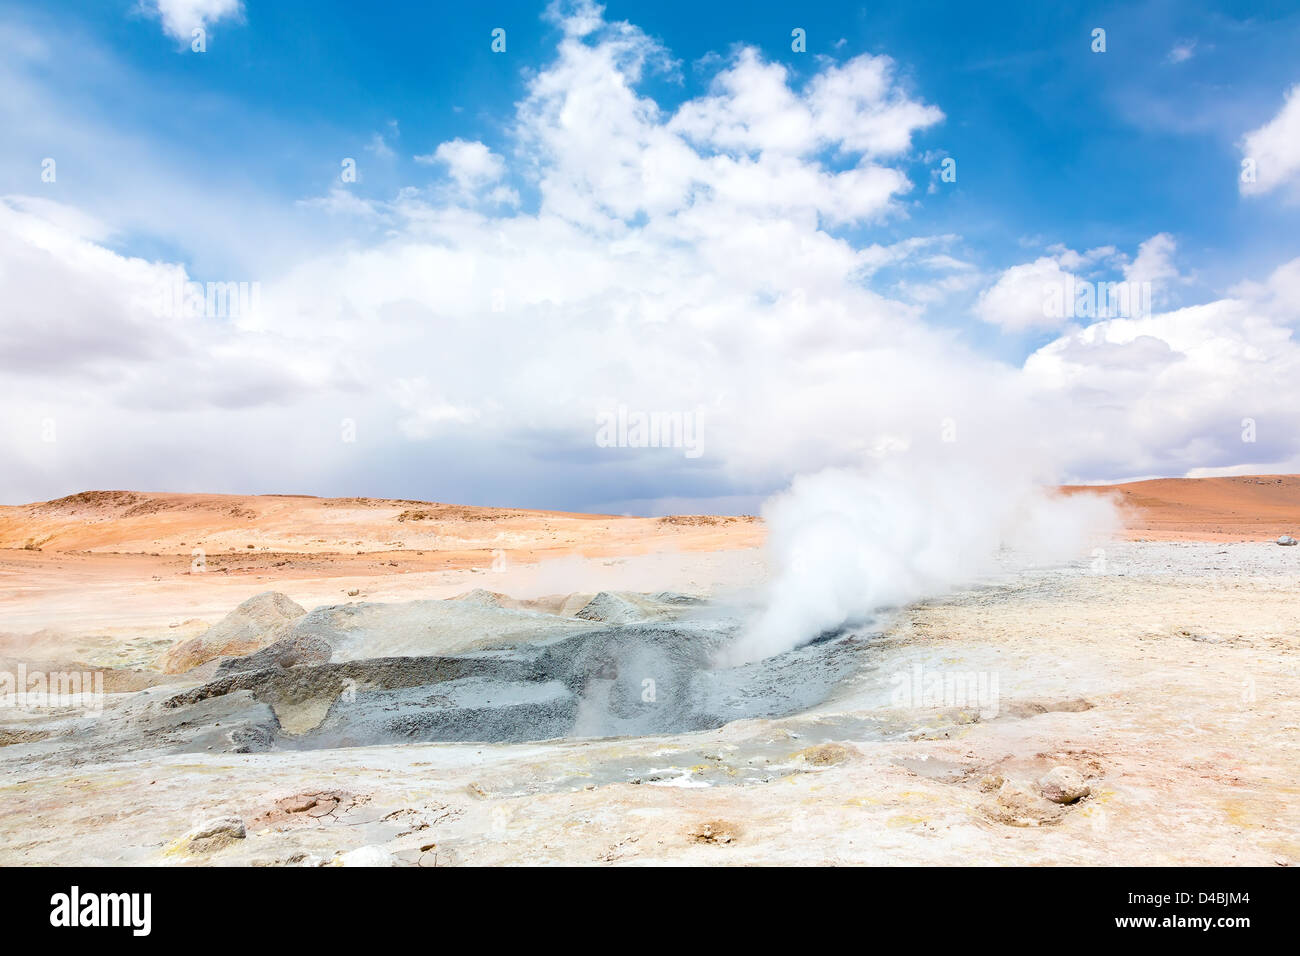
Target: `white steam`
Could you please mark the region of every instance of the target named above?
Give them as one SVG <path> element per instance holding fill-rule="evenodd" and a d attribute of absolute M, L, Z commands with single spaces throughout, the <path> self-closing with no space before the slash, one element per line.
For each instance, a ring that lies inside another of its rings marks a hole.
<path fill-rule="evenodd" d="M 786 651 L 841 625 L 867 620 L 878 611 L 940 594 L 992 570 L 997 553 L 1004 545 L 1037 562 L 1058 562 L 1078 555 L 1091 540 L 1114 531 L 1119 519 L 1111 499 L 1092 494 L 1062 495 L 1036 481 L 1033 470 L 999 454 L 959 461 L 955 449 L 951 456 L 906 452 L 861 471 L 832 469 L 795 479 L 789 490 L 771 499 L 763 510 L 769 529 L 770 592 L 765 606 L 720 662 L 733 666 Z"/>

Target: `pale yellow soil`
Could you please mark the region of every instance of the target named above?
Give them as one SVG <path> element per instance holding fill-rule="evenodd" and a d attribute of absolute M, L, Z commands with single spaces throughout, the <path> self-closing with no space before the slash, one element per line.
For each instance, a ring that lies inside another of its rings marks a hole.
<path fill-rule="evenodd" d="M 899 616 L 882 647 L 891 664 L 862 678 L 849 696 L 799 718 L 736 723 L 712 732 L 657 738 L 506 746 L 439 744 L 254 755 L 181 756 L 153 762 L 71 767 L 27 779 L 11 774 L 0 789 L 7 810 L 0 840 L 0 862 L 321 863 L 363 846 L 381 846 L 399 863 L 631 863 L 1255 864 L 1293 864 L 1300 859 L 1300 714 L 1296 580 L 1250 579 L 1206 588 L 1176 575 L 1146 578 L 1084 575 L 1049 587 L 1009 585 L 910 610 Z M 1001 683 L 998 713 L 986 718 L 967 708 L 914 711 L 865 706 L 917 662 L 927 669 L 996 672 Z M 1031 788 L 1057 765 L 1075 768 L 1093 791 L 1071 807 L 1031 806 L 1023 818 L 998 801 L 1000 786 Z M 248 836 L 213 852 L 179 853 L 172 844 L 202 820 L 230 814 L 248 822 Z M 267 822 L 278 800 L 317 791 L 345 791 L 348 806 L 320 818 L 295 813 Z M 906 737 L 883 742 L 862 736 L 862 715 L 914 725 Z"/>

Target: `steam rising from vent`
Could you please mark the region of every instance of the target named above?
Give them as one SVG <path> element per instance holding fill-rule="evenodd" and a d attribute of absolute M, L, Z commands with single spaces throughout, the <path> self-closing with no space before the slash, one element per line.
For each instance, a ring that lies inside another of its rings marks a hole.
<path fill-rule="evenodd" d="M 998 550 L 1007 546 L 1036 562 L 1057 562 L 1078 556 L 1089 542 L 1113 531 L 1119 525 L 1116 506 L 1107 498 L 1091 494 L 1062 495 L 1035 482 L 1031 474 L 1018 474 L 1011 459 L 955 462 L 907 452 L 863 471 L 833 469 L 797 478 L 789 490 L 769 500 L 763 511 L 769 527 L 770 590 L 765 606 L 737 641 L 723 651 L 722 664 L 742 664 L 792 649 L 828 631 L 867 620 L 882 609 L 941 594 L 992 570 Z"/>

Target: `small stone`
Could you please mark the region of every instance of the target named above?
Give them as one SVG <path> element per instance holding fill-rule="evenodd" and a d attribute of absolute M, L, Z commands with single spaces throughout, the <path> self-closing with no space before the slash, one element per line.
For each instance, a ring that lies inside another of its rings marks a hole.
<path fill-rule="evenodd" d="M 1039 780 L 1039 788 L 1045 798 L 1055 803 L 1062 804 L 1073 803 L 1092 792 L 1090 788 L 1078 771 L 1066 766 L 1057 766 Z"/>
<path fill-rule="evenodd" d="M 1293 546 L 1297 545 L 1297 539 L 1289 535 L 1282 535 L 1277 540 L 1277 544 L 1283 546 Z"/>
<path fill-rule="evenodd" d="M 246 827 L 242 820 L 236 817 L 227 817 L 209 820 L 192 830 L 188 835 L 190 840 L 206 839 L 221 836 L 227 836 L 233 839 L 244 839 L 246 835 Z"/>
<path fill-rule="evenodd" d="M 235 842 L 246 838 L 246 828 L 242 820 L 236 817 L 223 817 L 209 820 L 192 829 L 169 847 L 168 852 L 185 854 L 210 853 L 224 848 Z"/>
<path fill-rule="evenodd" d="M 726 845 L 735 842 L 739 835 L 739 829 L 735 825 L 725 821 L 708 821 L 693 827 L 688 833 L 688 838 L 693 842 L 714 845 Z"/>
<path fill-rule="evenodd" d="M 396 860 L 392 853 L 383 846 L 375 845 L 368 845 L 338 855 L 333 862 L 337 865 L 347 867 L 390 867 L 396 865 Z"/>

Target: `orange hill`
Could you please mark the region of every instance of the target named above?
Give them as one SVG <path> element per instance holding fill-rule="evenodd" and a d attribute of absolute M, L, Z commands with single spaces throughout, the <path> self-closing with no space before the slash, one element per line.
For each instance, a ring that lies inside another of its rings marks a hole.
<path fill-rule="evenodd" d="M 1076 486 L 1063 489 L 1066 493 L 1116 493 L 1128 517 L 1129 537 L 1163 540 L 1201 540 L 1218 541 L 1274 539 L 1283 534 L 1300 535 L 1300 475 L 1262 475 L 1187 479 L 1157 479 L 1104 486 Z"/>
<path fill-rule="evenodd" d="M 574 549 L 624 551 L 642 546 L 705 550 L 751 547 L 762 542 L 763 527 L 755 518 L 684 516 L 649 518 L 461 506 L 408 500 L 266 495 L 259 496 L 91 491 L 43 503 L 0 507 L 0 549 L 182 555 L 199 546 L 208 552 L 330 554 L 416 551 L 455 552 L 495 549 L 541 553 Z M 1284 533 L 1300 535 L 1300 475 L 1151 480 L 1104 486 L 1068 486 L 1065 494 L 1115 494 L 1126 511 L 1130 537 L 1176 540 L 1267 540 Z"/>
<path fill-rule="evenodd" d="M 47 502 L 0 507 L 0 549 L 166 555 L 188 555 L 197 547 L 212 555 L 224 552 L 350 555 L 378 552 L 479 552 L 500 549 L 512 552 L 565 552 L 578 547 L 591 553 L 637 551 L 636 542 L 693 550 L 751 546 L 762 541 L 762 524 L 748 517 L 681 516 L 648 518 L 464 506 L 409 500 L 272 495 L 231 495 L 90 491 Z"/>

